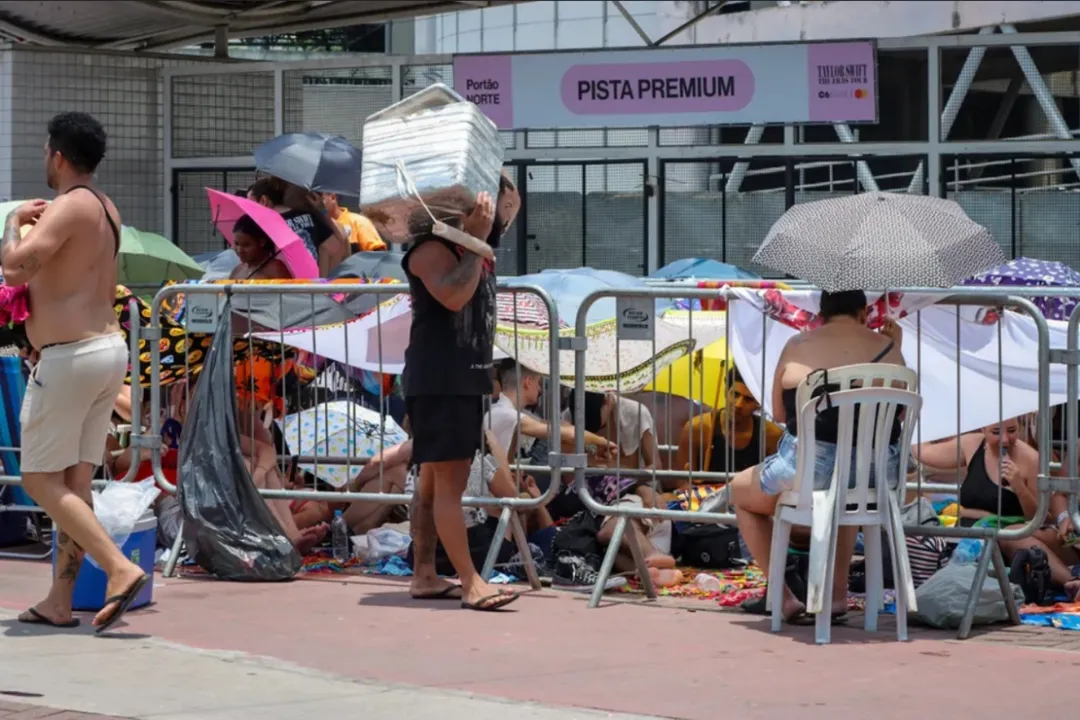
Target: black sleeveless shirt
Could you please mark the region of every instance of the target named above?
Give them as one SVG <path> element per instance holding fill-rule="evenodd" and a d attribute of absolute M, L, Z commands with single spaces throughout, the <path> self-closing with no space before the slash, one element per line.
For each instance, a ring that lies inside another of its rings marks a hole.
<path fill-rule="evenodd" d="M 492 370 L 493 346 L 496 318 L 496 293 L 494 267 L 485 261 L 478 287 L 469 301 L 458 313 L 447 309 L 429 292 L 421 280 L 410 272 L 409 262 L 412 252 L 423 242 L 440 242 L 460 258 L 465 251 L 461 247 L 431 235 L 418 239 L 402 260 L 402 265 L 409 282 L 412 304 L 412 320 L 408 347 L 405 353 L 405 366 L 402 376 L 402 387 L 406 397 L 441 395 L 478 396 L 493 393 Z"/>

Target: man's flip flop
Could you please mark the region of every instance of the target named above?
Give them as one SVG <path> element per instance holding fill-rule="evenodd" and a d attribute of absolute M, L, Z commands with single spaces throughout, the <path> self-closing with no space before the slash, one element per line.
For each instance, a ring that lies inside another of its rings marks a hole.
<path fill-rule="evenodd" d="M 512 592 L 499 592 L 494 594 L 483 597 L 478 601 L 473 604 L 462 600 L 461 608 L 484 612 L 493 612 L 498 611 L 515 601 L 521 596 Z"/>
<path fill-rule="evenodd" d="M 113 596 L 107 599 L 104 606 L 107 607 L 111 604 L 117 603 L 117 608 L 113 613 L 105 622 L 96 628 L 96 634 L 101 634 L 107 631 L 116 624 L 125 613 L 144 587 L 151 579 L 149 575 L 144 574 L 137 580 L 124 592 L 118 595 Z"/>
<path fill-rule="evenodd" d="M 416 595 L 409 595 L 413 600 L 462 600 L 461 589 L 460 585 L 449 585 L 441 590 L 433 592 Z"/>
<path fill-rule="evenodd" d="M 30 617 L 26 619 L 19 618 L 18 622 L 30 625 L 42 625 L 54 628 L 63 629 L 77 628 L 80 624 L 80 619 L 73 619 L 67 622 L 61 623 L 56 622 L 46 617 L 34 608 L 28 608 L 26 612 Z"/>

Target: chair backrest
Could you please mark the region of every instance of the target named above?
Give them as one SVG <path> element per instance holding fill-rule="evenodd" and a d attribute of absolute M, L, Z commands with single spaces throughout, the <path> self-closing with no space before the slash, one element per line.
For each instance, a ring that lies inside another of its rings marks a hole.
<path fill-rule="evenodd" d="M 828 405 L 838 414 L 836 457 L 829 489 L 846 493 L 840 496 L 848 510 L 860 513 L 872 512 L 881 507 L 887 497 L 886 493 L 893 492 L 901 504 L 906 490 L 906 469 L 912 433 L 921 408 L 922 398 L 912 390 L 875 386 L 867 386 L 830 392 Z M 799 425 L 800 430 L 795 491 L 799 495 L 798 505 L 803 508 L 812 508 L 813 478 L 818 450 L 815 421 L 821 404 L 814 398 L 800 406 Z M 890 443 L 895 418 L 902 413 L 901 434 L 897 442 L 899 453 L 896 476 L 888 474 Z M 874 490 L 871 489 L 871 468 L 875 469 Z M 830 370 L 830 385 L 834 378 Z"/>
<path fill-rule="evenodd" d="M 796 408 L 800 409 L 811 400 L 813 392 L 827 383 L 832 386 L 838 386 L 837 390 L 847 390 L 863 387 L 891 387 L 918 392 L 918 376 L 915 370 L 907 367 L 888 363 L 879 362 L 848 365 L 822 371 L 816 371 L 807 376 L 799 385 L 796 391 Z"/>

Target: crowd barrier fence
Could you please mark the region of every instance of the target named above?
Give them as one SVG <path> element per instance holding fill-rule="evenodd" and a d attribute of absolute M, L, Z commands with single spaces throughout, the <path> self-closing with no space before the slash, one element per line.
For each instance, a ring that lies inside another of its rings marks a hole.
<path fill-rule="evenodd" d="M 981 288 L 967 287 L 944 290 L 924 288 L 894 288 L 889 292 L 902 292 L 905 297 L 932 295 L 938 303 L 956 306 L 988 306 L 1002 312 L 1006 307 L 1032 317 L 1038 337 L 1038 406 L 1035 437 L 1039 445 L 1038 506 L 1032 518 L 1021 526 L 1000 529 L 988 527 L 907 526 L 906 533 L 951 538 L 972 538 L 984 540 L 977 564 L 976 575 L 959 630 L 960 639 L 969 636 L 977 599 L 992 562 L 1013 623 L 1019 623 L 1018 612 L 1009 589 L 1007 573 L 997 540 L 1016 540 L 1030 536 L 1043 525 L 1054 492 L 1067 493 L 1070 513 L 1080 529 L 1077 505 L 1080 478 L 1076 478 L 1077 412 L 1076 402 L 1068 403 L 1066 466 L 1074 469 L 1060 477 L 1051 477 L 1051 470 L 1061 471 L 1063 466 L 1050 460 L 1050 363 L 1061 363 L 1069 366 L 1067 397 L 1077 397 L 1077 365 L 1080 360 L 1076 330 L 1080 324 L 1080 308 L 1069 320 L 1068 350 L 1051 350 L 1048 321 L 1028 297 L 1068 296 L 1068 288 Z M 732 288 L 704 289 L 654 286 L 640 289 L 600 290 L 585 297 L 578 308 L 575 327 L 576 336 L 569 341 L 575 353 L 575 404 L 572 410 L 576 430 L 574 455 L 564 459 L 564 465 L 574 467 L 576 489 L 584 505 L 592 512 L 617 521 L 590 599 L 590 607 L 598 606 L 623 541 L 630 550 L 645 593 L 650 598 L 657 597 L 635 532 L 626 533 L 628 522 L 636 519 L 736 525 L 736 517 L 730 513 L 694 512 L 621 504 L 614 506 L 600 504 L 590 492 L 587 476 L 595 474 L 649 478 L 653 484 L 665 477 L 721 479 L 716 473 L 703 473 L 587 467 L 584 430 L 585 417 L 586 357 L 590 349 L 586 338 L 587 318 L 590 308 L 601 299 L 616 299 L 617 306 L 655 317 L 656 300 L 715 300 L 722 297 L 729 304 L 742 301 Z M 958 493 L 960 484 L 924 483 L 921 467 L 916 484 L 906 488 L 918 495 L 929 492 Z M 922 376 L 922 344 L 921 311 L 914 313 L 918 340 L 916 370 Z M 998 326 L 998 394 L 999 422 L 1002 400 L 1001 322 Z M 957 355 L 957 435 L 961 435 L 959 404 L 961 400 L 959 342 Z M 961 314 L 956 312 L 957 339 L 960 335 Z M 761 374 L 764 378 L 766 353 L 763 348 Z M 763 332 L 768 321 L 762 313 Z"/>
<path fill-rule="evenodd" d="M 626 532 L 630 520 L 641 519 L 734 525 L 737 518 L 731 512 L 695 512 L 601 504 L 590 493 L 588 476 L 608 475 L 649 480 L 655 489 L 662 480 L 686 481 L 687 485 L 728 480 L 731 474 L 679 469 L 589 467 L 585 437 L 586 358 L 590 351 L 587 315 L 599 300 L 614 299 L 617 306 L 637 310 L 662 300 L 746 302 L 735 291 L 741 283 L 733 281 L 727 288 L 703 289 L 674 283 L 633 290 L 605 290 L 592 293 L 581 302 L 571 335 L 560 331 L 556 303 L 542 287 L 498 285 L 500 295 L 511 294 L 515 329 L 519 322 L 518 295 L 531 295 L 547 315 L 549 379 L 566 378 L 560 372 L 560 353 L 573 352 L 575 403 L 571 409 L 575 445 L 569 452 L 553 446 L 545 466 L 513 462 L 519 492 L 523 472 L 550 472 L 551 482 L 539 497 L 466 497 L 463 505 L 500 509 L 495 537 L 482 569 L 483 577 L 491 577 L 502 538 L 511 533 L 533 588 L 541 585 L 519 514 L 547 505 L 557 492 L 563 472 L 572 472 L 577 495 L 586 509 L 616 522 L 588 605 L 597 607 L 624 542 L 630 551 L 647 597 L 656 597 L 635 532 Z M 1074 527 L 1080 528 L 1080 477 L 1077 472 L 1080 420 L 1077 401 L 1066 403 L 1064 430 L 1064 463 L 1051 458 L 1050 395 L 1050 365 L 1066 365 L 1066 397 L 1080 396 L 1080 305 L 1073 311 L 1068 321 L 1066 349 L 1051 348 L 1048 323 L 1031 297 L 1069 297 L 1069 288 L 961 288 L 944 290 L 923 288 L 889 289 L 907 296 L 932 296 L 941 304 L 1015 310 L 1032 317 L 1038 341 L 1038 403 L 1035 436 L 1039 447 L 1038 508 L 1032 519 L 1019 528 L 907 526 L 906 533 L 955 539 L 968 538 L 984 540 L 959 637 L 969 636 L 979 590 L 993 565 L 1014 623 L 1018 621 L 998 540 L 1028 538 L 1042 525 L 1054 493 L 1064 494 Z M 285 284 L 179 285 L 162 288 L 154 299 L 148 327 L 132 322 L 129 336 L 133 378 L 141 375 L 140 340 L 146 340 L 150 350 L 150 412 L 146 428 L 134 421 L 129 450 L 133 456 L 124 480 L 132 481 L 143 456 L 148 454 L 157 484 L 169 494 L 177 491 L 163 473 L 162 347 L 164 303 L 184 297 L 210 299 L 242 318 L 245 302 L 251 330 L 251 300 L 255 295 L 276 297 L 279 318 L 286 298 L 307 297 L 314 316 L 317 298 L 342 295 L 372 303 L 376 338 L 375 368 L 386 367 L 383 343 L 383 300 L 401 294 L 402 285 L 354 284 Z M 259 489 L 267 500 L 309 500 L 322 502 L 409 505 L 413 495 L 402 492 L 384 492 L 383 466 L 379 465 L 379 492 L 332 492 L 314 489 Z M 366 457 L 320 455 L 317 449 L 307 456 L 295 452 L 279 459 L 293 464 L 364 466 Z M 550 438 L 560 437 L 561 392 L 544 392 L 542 415 Z M 960 484 L 924 482 L 921 467 L 915 483 L 907 482 L 908 493 L 958 493 Z M 922 378 L 921 310 L 913 313 L 918 339 L 915 369 Z M 385 391 L 380 387 L 380 449 L 385 449 Z M 998 346 L 998 405 L 1003 406 L 1001 342 Z M 142 394 L 132 393 L 132 418 L 142 417 Z M 165 573 L 171 576 L 180 553 L 181 531 Z M 691 338 L 697 311 L 690 307 L 685 318 Z M 670 457 L 677 448 L 669 439 L 658 448 Z M 0 485 L 20 485 L 18 476 L 0 476 Z M 35 506 L 8 506 L 0 511 L 41 511 Z M 956 403 L 962 401 L 958 347 Z M 621 378 L 619 341 L 616 337 L 616 378 Z M 653 335 L 652 379 L 659 376 Z M 710 438 L 697 437 L 698 459 Z M 726 314 L 724 339 L 730 338 L 730 314 Z M 762 335 L 767 338 L 768 317 L 762 313 Z M 0 553 L 0 557 L 31 558 L 17 553 Z M 694 457 L 694 433 L 690 433 L 690 457 Z M 956 312 L 956 333 L 960 336 L 961 316 Z M 287 331 L 275 330 L 281 345 Z M 341 326 L 347 349 L 348 324 Z M 762 349 L 761 377 L 767 371 Z M 139 317 L 133 300 L 130 317 Z M 506 354 L 518 357 L 516 332 L 514 351 Z M 1000 342 L 1002 323 L 996 323 Z M 694 375 L 689 373 L 692 396 Z"/>
<path fill-rule="evenodd" d="M 163 303 L 183 295 L 189 306 L 193 298 L 206 297 L 236 313 L 247 310 L 249 330 L 252 324 L 250 299 L 255 296 L 277 298 L 279 318 L 284 317 L 283 303 L 286 297 L 307 296 L 312 317 L 316 314 L 316 298 L 322 298 L 324 303 L 331 296 L 344 296 L 354 300 L 362 298 L 375 300 L 370 313 L 375 318 L 376 358 L 365 360 L 380 372 L 387 366 L 383 337 L 384 300 L 401 295 L 403 286 L 399 284 L 335 283 L 331 284 L 271 284 L 177 285 L 163 288 L 154 299 L 149 326 L 143 329 L 143 336 L 151 343 L 151 405 L 149 433 L 132 442 L 149 452 L 155 477 L 160 487 L 167 492 L 175 493 L 176 489 L 165 476 L 162 465 L 161 348 Z M 520 475 L 515 497 L 473 496 L 462 499 L 466 507 L 498 508 L 499 516 L 493 542 L 480 572 L 485 579 L 492 575 L 502 541 L 508 531 L 512 534 L 529 581 L 534 588 L 540 588 L 540 579 L 527 542 L 519 514 L 545 505 L 558 488 L 554 481 L 540 497 L 520 498 Z M 260 488 L 260 494 L 268 500 L 291 500 L 342 503 L 373 503 L 387 505 L 409 505 L 413 495 L 400 492 L 384 492 L 384 465 L 379 463 L 379 492 L 331 492 L 313 489 Z M 497 290 L 500 295 L 511 294 L 513 310 L 510 324 L 516 326 L 526 312 L 518 308 L 518 296 L 532 296 L 548 319 L 549 359 L 552 376 L 557 377 L 559 357 L 558 312 L 553 300 L 543 288 L 518 286 L 511 289 L 500 284 Z M 319 455 L 317 443 L 313 453 L 286 457 L 292 464 L 345 465 L 347 474 L 366 463 L 363 457 Z M 547 410 L 548 431 L 554 438 L 559 432 L 558 393 L 548 395 L 551 404 Z M 182 531 L 178 536 L 165 569 L 166 577 L 174 573 L 183 537 Z M 380 410 L 380 450 L 389 449 L 385 443 L 386 411 Z M 552 453 L 549 470 L 553 478 L 558 476 L 560 454 Z M 348 366 L 348 323 L 340 324 L 346 355 L 343 363 Z M 319 356 L 317 342 L 320 332 L 313 332 L 310 354 Z M 385 387 L 379 386 L 379 408 L 385 409 Z M 287 331 L 277 329 L 278 343 L 283 345 Z M 314 412 L 316 426 L 320 413 Z M 287 392 L 283 380 L 282 395 Z"/>

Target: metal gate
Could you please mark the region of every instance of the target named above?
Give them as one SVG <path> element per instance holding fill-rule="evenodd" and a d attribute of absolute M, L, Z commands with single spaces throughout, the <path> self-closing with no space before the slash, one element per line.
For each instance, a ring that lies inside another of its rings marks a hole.
<path fill-rule="evenodd" d="M 647 272 L 648 233 L 648 197 L 645 160 L 631 160 L 559 162 L 517 161 L 506 165 L 511 177 L 518 186 L 522 200 L 519 216 L 507 233 L 499 250 L 499 271 L 508 274 L 528 274 L 551 268 L 589 267 L 619 271 L 637 276 Z"/>

